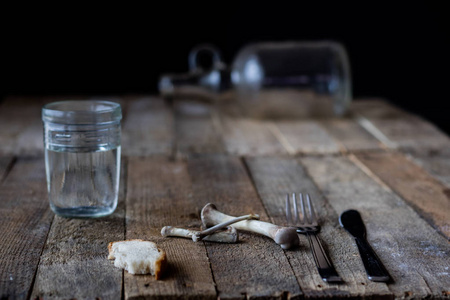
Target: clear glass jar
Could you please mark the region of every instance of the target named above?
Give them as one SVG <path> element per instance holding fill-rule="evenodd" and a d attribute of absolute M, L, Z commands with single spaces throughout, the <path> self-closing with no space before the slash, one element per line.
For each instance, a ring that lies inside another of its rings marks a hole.
<path fill-rule="evenodd" d="M 350 66 L 345 48 L 339 43 L 331 41 L 317 41 L 315 42 L 278 42 L 258 43 L 247 46 L 240 50 L 233 62 L 231 73 L 231 80 L 243 109 L 249 114 L 256 116 L 280 116 L 284 117 L 288 115 L 299 116 L 343 116 L 347 110 L 352 98 L 351 87 Z"/>
<path fill-rule="evenodd" d="M 120 122 L 122 117 L 121 108 L 118 103 L 103 101 L 61 101 L 45 105 L 42 110 L 42 118 L 44 126 L 45 161 L 50 208 L 57 214 L 64 217 L 99 217 L 111 214 L 117 208 L 119 185 L 121 149 L 121 128 Z"/>
<path fill-rule="evenodd" d="M 212 101 L 219 99 L 218 94 L 224 94 L 223 99 L 234 99 L 239 105 L 241 113 L 248 116 L 265 118 L 290 117 L 318 117 L 341 116 L 345 114 L 352 99 L 350 66 L 346 50 L 342 44 L 332 41 L 315 41 L 313 42 L 271 42 L 257 43 L 245 46 L 238 53 L 228 69 L 222 61 L 218 49 L 209 45 L 201 45 L 193 49 L 189 56 L 190 72 L 185 74 L 167 74 L 161 77 L 159 87 L 161 95 L 167 98 L 208 98 Z M 213 61 L 212 67 L 208 69 L 201 68 L 196 62 L 197 54 L 202 51 L 210 53 Z M 227 94 L 228 89 L 232 92 Z"/>

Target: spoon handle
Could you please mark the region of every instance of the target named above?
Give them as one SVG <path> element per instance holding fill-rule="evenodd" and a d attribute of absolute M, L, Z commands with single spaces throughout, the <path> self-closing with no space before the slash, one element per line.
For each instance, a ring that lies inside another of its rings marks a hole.
<path fill-rule="evenodd" d="M 376 254 L 366 239 L 359 237 L 355 237 L 356 243 L 358 247 L 360 254 L 362 260 L 368 276 L 369 280 L 381 282 L 385 282 L 390 280 L 389 274 Z"/>

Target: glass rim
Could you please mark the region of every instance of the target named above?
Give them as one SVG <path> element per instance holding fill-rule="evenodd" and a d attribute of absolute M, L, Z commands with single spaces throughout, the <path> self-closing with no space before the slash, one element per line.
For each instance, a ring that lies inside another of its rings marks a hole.
<path fill-rule="evenodd" d="M 59 101 L 45 104 L 42 109 L 42 120 L 45 122 L 70 125 L 97 124 L 101 124 L 119 122 L 122 117 L 121 107 L 119 103 L 102 100 L 67 100 L 63 101 Z"/>

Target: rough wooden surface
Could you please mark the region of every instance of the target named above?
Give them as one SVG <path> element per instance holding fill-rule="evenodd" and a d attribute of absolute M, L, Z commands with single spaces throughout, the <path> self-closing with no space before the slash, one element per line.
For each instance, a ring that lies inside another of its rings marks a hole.
<path fill-rule="evenodd" d="M 384 101 L 376 100 L 364 101 L 355 102 L 352 106 L 352 111 L 356 113 L 360 118 L 360 124 L 367 124 L 366 128 L 381 139 L 387 147 L 407 150 L 416 149 L 439 150 L 443 148 L 450 148 L 450 138 L 433 125 L 416 116 L 403 111 L 391 105 Z"/>
<path fill-rule="evenodd" d="M 275 121 L 270 123 L 270 129 L 291 155 L 302 154 L 324 154 L 337 153 L 340 149 L 339 145 L 317 121 L 311 120 L 305 120 L 301 121 Z"/>
<path fill-rule="evenodd" d="M 329 203 L 338 214 L 348 209 L 359 209 L 367 229 L 367 238 L 393 278 L 394 282 L 386 286 L 396 298 L 406 297 L 421 298 L 429 296 L 438 298 L 449 294 L 450 278 L 448 274 L 449 263 L 448 258 L 450 253 L 448 241 L 438 233 L 409 206 L 405 201 L 389 190 L 385 189 L 367 175 L 353 162 L 345 157 L 334 157 L 318 158 L 310 157 L 301 159 L 308 172 L 327 198 Z M 342 244 L 347 246 L 347 250 L 357 254 L 357 248 L 349 234 L 348 240 Z M 356 255 L 352 258 L 361 264 L 360 258 Z M 384 283 L 377 283 L 377 285 L 384 285 Z"/>
<path fill-rule="evenodd" d="M 292 296 L 300 296 L 301 292 L 293 272 L 290 266 L 284 251 L 270 239 L 266 237 L 249 233 L 240 233 L 240 243 L 227 245 L 210 243 L 206 244 L 207 251 L 220 299 L 262 298 L 282 298 L 286 292 Z M 202 203 L 214 203 L 220 211 L 230 215 L 237 216 L 252 213 L 258 213 L 262 220 L 269 221 L 264 207 L 259 199 L 253 186 L 240 159 L 239 158 L 220 155 L 197 157 L 189 160 L 189 172 L 192 178 L 193 196 Z"/>
<path fill-rule="evenodd" d="M 124 239 L 124 219 L 126 170 L 120 174 L 121 176 L 118 207 L 114 213 L 106 218 L 96 219 L 71 219 L 55 216 L 47 240 L 45 247 L 40 259 L 39 267 L 36 274 L 32 298 L 59 299 L 63 298 L 82 299 L 93 298 L 110 299 L 121 299 L 122 281 L 122 271 L 114 267 L 112 262 L 106 259 L 108 252 L 107 243 Z M 122 162 L 122 168 L 126 167 L 126 163 Z"/>
<path fill-rule="evenodd" d="M 145 159 L 131 158 L 128 167 L 128 184 L 126 206 L 126 239 L 138 238 L 155 242 L 158 246 L 166 251 L 169 264 L 169 268 L 162 280 L 156 281 L 152 275 L 134 276 L 125 272 L 124 285 L 126 299 L 146 297 L 183 298 L 213 299 L 216 295 L 214 283 L 209 261 L 203 243 L 195 243 L 191 240 L 174 238 L 163 238 L 160 233 L 162 227 L 167 225 L 174 226 L 199 228 L 201 223 L 199 217 L 200 206 L 192 194 L 190 177 L 187 172 L 185 162 L 172 162 L 163 157 Z"/>
<path fill-rule="evenodd" d="M 45 179 L 44 162 L 42 158 L 36 159 L 19 158 L 15 163 L 11 171 L 0 187 L 0 226 L 1 230 L 0 239 L 0 298 L 28 299 L 31 291 L 35 274 L 41 254 L 53 217 L 48 204 Z"/>
<path fill-rule="evenodd" d="M 408 153 L 410 158 L 417 164 L 426 170 L 431 175 L 449 188 L 450 188 L 450 148 L 445 148 L 440 151 L 412 151 Z"/>
<path fill-rule="evenodd" d="M 177 153 L 183 157 L 197 153 L 225 153 L 225 148 L 222 139 L 219 122 L 215 115 L 212 107 L 194 102 L 184 101 L 182 102 L 175 103 L 175 128 Z"/>
<path fill-rule="evenodd" d="M 122 125 L 122 143 L 123 155 L 130 156 L 135 156 L 156 155 L 163 154 L 168 155 L 173 152 L 174 139 L 173 116 L 171 110 L 162 99 L 153 97 L 138 97 L 127 102 L 127 116 Z"/>
<path fill-rule="evenodd" d="M 0 106 L 0 145 L 0 154 L 9 154 L 25 156 L 42 156 L 44 148 L 43 141 L 43 125 L 41 117 L 42 108 L 45 104 L 56 101 L 60 101 L 74 99 L 86 100 L 86 97 L 73 97 L 67 96 L 26 97 L 10 97 L 3 101 Z"/>
<path fill-rule="evenodd" d="M 40 120 L 41 107 L 43 103 L 42 99 L 36 99 L 32 101 L 19 98 L 10 98 L 1 103 L 0 108 L 0 154 L 13 154 L 17 155 L 24 154 L 29 154 L 35 150 L 42 150 L 42 124 Z M 31 137 L 31 141 L 29 143 L 25 142 L 25 137 Z M 36 145 L 35 141 L 40 138 L 40 144 Z M 31 132 L 36 133 L 36 136 L 30 135 Z M 35 129 L 40 129 L 40 131 L 36 131 Z"/>
<path fill-rule="evenodd" d="M 340 119 L 334 118 L 335 119 L 321 120 L 319 122 L 329 133 L 347 152 L 352 151 L 378 150 L 382 148 L 382 143 L 366 130 L 362 127 L 352 118 L 344 118 Z"/>
<path fill-rule="evenodd" d="M 225 117 L 220 119 L 221 129 L 227 153 L 234 155 L 256 155 L 279 154 L 287 154 L 287 151 L 269 128 L 268 125 L 271 122 L 242 118 L 235 118 Z"/>
<path fill-rule="evenodd" d="M 30 298 L 127 299 L 131 298 L 190 299 L 293 299 L 334 297 L 352 299 L 414 299 L 427 298 L 446 299 L 450 298 L 448 223 L 450 176 L 450 145 L 448 137 L 426 121 L 379 100 L 355 101 L 347 118 L 289 118 L 251 119 L 231 100 L 225 107 L 184 101 L 170 103 L 156 97 L 130 95 L 122 97 L 18 97 L 5 99 L 0 105 L 0 298 Z M 49 209 L 46 189 L 42 139 L 41 106 L 46 103 L 65 99 L 95 99 L 116 101 L 122 105 L 122 157 L 126 167 L 122 169 L 120 202 L 117 211 L 111 216 L 96 220 L 65 219 L 54 216 Z M 284 226 L 284 199 L 287 192 L 311 193 L 322 227 L 320 235 L 335 266 L 346 283 L 339 285 L 326 284 L 319 278 L 306 238 L 300 235 L 301 247 L 285 252 L 268 237 L 241 232 L 241 243 L 227 245 L 160 237 L 160 229 L 166 225 L 198 229 L 200 225 L 199 212 L 207 202 L 215 203 L 221 211 L 233 215 L 255 212 L 264 219 Z M 138 238 L 154 241 L 167 252 L 170 267 L 162 280 L 156 281 L 153 276 L 133 276 L 114 267 L 113 262 L 106 259 L 108 241 Z M 350 207 L 360 211 L 367 226 L 368 238 L 395 280 L 388 284 L 368 281 L 354 241 L 338 224 L 338 215 Z M 276 99 L 274 108 L 281 103 Z"/>
<path fill-rule="evenodd" d="M 355 252 L 349 251 L 347 233 L 339 228 L 338 214 L 330 205 L 300 164 L 294 158 L 257 158 L 247 159 L 247 163 L 265 207 L 274 222 L 281 224 L 286 224 L 285 209 L 285 198 L 288 192 L 292 198 L 292 193 L 308 193 L 313 201 L 314 207 L 320 218 L 321 228 L 320 236 L 336 269 L 346 284 L 330 284 L 324 283 L 318 274 L 306 236 L 301 236 L 302 246 L 295 251 L 286 252 L 297 279 L 306 297 L 327 297 L 331 296 L 342 297 L 349 297 L 383 295 L 389 294 L 386 285 L 370 282 L 367 278 L 363 266 L 355 258 Z"/>
<path fill-rule="evenodd" d="M 385 99 L 373 98 L 366 99 L 360 99 L 353 102 L 350 107 L 351 114 L 361 114 L 368 118 L 385 119 L 394 119 L 407 118 L 411 116 L 411 114 L 391 104 Z"/>
<path fill-rule="evenodd" d="M 37 114 L 32 117 L 30 123 L 17 137 L 16 151 L 22 155 L 30 155 L 32 156 L 43 155 L 44 151 L 43 134 L 43 124 L 40 118 L 40 114 Z"/>
<path fill-rule="evenodd" d="M 436 227 L 441 232 L 450 239 L 450 190 L 435 179 L 422 169 L 399 153 L 393 152 L 380 152 L 376 153 L 358 153 L 356 157 L 393 190 L 405 199 L 409 203 L 416 208 L 420 215 Z"/>

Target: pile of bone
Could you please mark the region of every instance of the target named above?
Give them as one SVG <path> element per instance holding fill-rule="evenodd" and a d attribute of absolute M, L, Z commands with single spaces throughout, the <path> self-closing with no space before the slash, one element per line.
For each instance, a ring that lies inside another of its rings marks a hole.
<path fill-rule="evenodd" d="M 238 230 L 251 232 L 263 235 L 272 239 L 284 249 L 289 249 L 299 245 L 299 239 L 295 228 L 291 227 L 284 227 L 272 224 L 267 222 L 259 221 L 259 216 L 254 214 L 250 214 L 238 217 L 233 217 L 218 211 L 214 204 L 208 204 L 201 210 L 201 218 L 203 227 L 208 229 L 201 231 L 197 231 L 169 226 L 163 227 L 161 231 L 162 236 L 167 237 L 183 237 L 192 239 L 195 242 L 203 240 L 212 242 L 231 243 L 235 243 L 239 240 Z"/>

